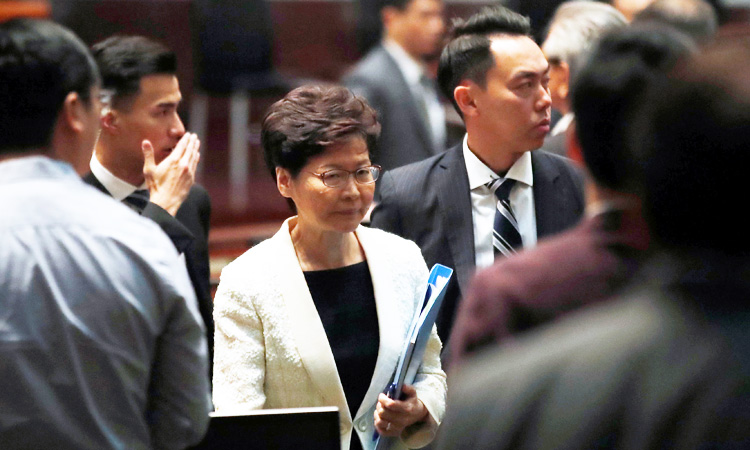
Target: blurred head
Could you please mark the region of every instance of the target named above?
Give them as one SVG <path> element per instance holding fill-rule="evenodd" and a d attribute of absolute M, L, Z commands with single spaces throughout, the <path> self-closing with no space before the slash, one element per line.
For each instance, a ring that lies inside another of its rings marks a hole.
<path fill-rule="evenodd" d="M 381 19 L 383 24 L 385 36 L 395 41 L 408 53 L 417 60 L 426 60 L 437 56 L 441 50 L 445 31 L 444 12 L 444 6 L 442 0 L 385 0 L 381 9 Z"/>
<path fill-rule="evenodd" d="M 119 177 L 134 184 L 140 184 L 143 179 L 142 173 L 144 161 L 141 144 L 147 138 L 154 146 L 156 164 L 166 158 L 186 131 L 177 111 L 182 97 L 176 75 L 176 56 L 161 44 L 140 36 L 114 36 L 94 45 L 93 53 L 102 75 L 105 105 L 102 117 L 102 136 L 96 153 L 102 164 Z"/>
<path fill-rule="evenodd" d="M 27 19 L 16 19 L 0 24 L 0 117 L 0 158 L 9 154 L 21 154 L 40 151 L 58 159 L 71 163 L 79 173 L 85 169 L 95 141 L 98 128 L 99 103 L 98 99 L 99 75 L 93 60 L 85 45 L 73 33 L 61 26 L 50 22 Z"/>
<path fill-rule="evenodd" d="M 469 141 L 481 139 L 492 144 L 483 147 L 499 149 L 506 153 L 519 154 L 540 147 L 549 129 L 550 101 L 548 86 L 548 64 L 541 50 L 530 36 L 529 19 L 503 7 L 491 7 L 483 10 L 466 20 L 457 20 L 452 31 L 452 39 L 442 53 L 438 73 L 438 79 L 442 92 L 454 101 L 454 105 L 465 120 Z M 477 146 L 473 151 L 494 169 L 489 162 L 490 156 Z"/>
<path fill-rule="evenodd" d="M 369 182 L 373 173 L 367 169 L 371 164 L 370 153 L 381 130 L 375 112 L 364 99 L 339 86 L 303 86 L 292 91 L 271 106 L 263 121 L 261 138 L 267 165 L 276 180 L 280 193 L 293 201 L 301 221 L 305 221 L 322 229 L 343 232 L 353 231 L 363 218 L 372 202 L 375 184 Z"/>
<path fill-rule="evenodd" d="M 656 0 L 635 16 L 634 23 L 657 23 L 671 26 L 688 35 L 697 42 L 709 41 L 715 34 L 718 28 L 718 20 L 717 13 L 713 6 L 704 0 Z"/>
<path fill-rule="evenodd" d="M 640 27 L 636 25 L 605 35 L 591 53 L 574 82 L 572 94 L 572 104 L 576 119 L 576 132 L 585 164 L 597 185 L 620 192 L 634 192 L 636 165 L 628 144 L 628 137 L 648 86 L 666 75 L 679 59 L 690 53 L 693 47 L 689 39 L 674 30 L 656 27 Z"/>
<path fill-rule="evenodd" d="M 625 16 L 628 21 L 632 21 L 636 14 L 648 6 L 653 0 L 612 0 L 612 5 Z"/>
<path fill-rule="evenodd" d="M 750 164 L 750 88 L 750 43 L 744 38 L 705 48 L 682 67 L 678 67 L 669 79 L 650 89 L 648 105 L 633 131 L 633 141 L 642 169 L 642 188 L 646 217 L 655 239 L 663 246 L 676 249 L 708 249 L 746 257 L 750 251 L 750 241 L 744 207 L 747 203 L 747 168 Z"/>
<path fill-rule="evenodd" d="M 613 7 L 607 4 L 593 1 L 573 1 L 563 3 L 558 7 L 549 25 L 546 39 L 541 47 L 550 65 L 550 93 L 552 101 L 552 107 L 560 111 L 564 114 L 570 111 L 569 97 L 570 81 L 576 76 L 585 55 L 604 33 L 625 27 L 627 22 L 624 16 Z"/>

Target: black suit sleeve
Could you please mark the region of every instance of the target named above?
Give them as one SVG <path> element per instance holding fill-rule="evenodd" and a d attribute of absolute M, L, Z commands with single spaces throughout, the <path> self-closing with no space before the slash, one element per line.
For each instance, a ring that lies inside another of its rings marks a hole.
<path fill-rule="evenodd" d="M 159 226 L 167 235 L 180 253 L 184 253 L 189 245 L 194 239 L 193 233 L 175 217 L 159 206 L 153 203 L 149 202 L 142 212 L 142 216 L 150 219 L 159 225 Z"/>

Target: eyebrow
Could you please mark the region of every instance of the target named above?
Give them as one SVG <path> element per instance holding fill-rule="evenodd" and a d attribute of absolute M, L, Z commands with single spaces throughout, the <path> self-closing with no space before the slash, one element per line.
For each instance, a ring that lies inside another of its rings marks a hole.
<path fill-rule="evenodd" d="M 511 78 L 514 80 L 518 79 L 531 78 L 535 78 L 541 76 L 543 77 L 549 73 L 551 66 L 548 64 L 546 68 L 541 72 L 532 71 L 524 70 L 517 73 Z"/>
<path fill-rule="evenodd" d="M 180 101 L 175 101 L 177 102 L 162 102 L 157 104 L 155 108 L 177 108 L 179 105 Z"/>

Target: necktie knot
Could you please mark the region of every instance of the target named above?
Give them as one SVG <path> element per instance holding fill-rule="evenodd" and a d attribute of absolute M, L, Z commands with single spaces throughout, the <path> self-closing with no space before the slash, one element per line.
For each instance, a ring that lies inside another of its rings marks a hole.
<path fill-rule="evenodd" d="M 135 191 L 125 198 L 123 202 L 129 207 L 139 214 L 141 214 L 147 205 L 149 201 L 149 191 L 145 189 L 140 189 Z"/>

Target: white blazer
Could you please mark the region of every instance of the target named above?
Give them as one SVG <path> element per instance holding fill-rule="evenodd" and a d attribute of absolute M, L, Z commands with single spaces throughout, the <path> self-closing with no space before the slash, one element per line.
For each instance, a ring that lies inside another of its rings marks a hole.
<path fill-rule="evenodd" d="M 213 400 L 217 411 L 238 414 L 251 409 L 323 406 L 338 406 L 340 413 L 341 449 L 348 450 L 353 428 L 358 434 L 365 449 L 373 448 L 373 415 L 377 397 L 392 377 L 411 322 L 423 299 L 428 273 L 419 248 L 412 242 L 383 231 L 359 226 L 355 232 L 364 251 L 372 278 L 380 333 L 379 351 L 371 384 L 353 420 L 339 377 L 332 352 L 294 250 L 289 230 L 296 218 L 291 217 L 274 236 L 249 250 L 223 269 L 214 305 L 215 337 Z M 446 378 L 439 361 L 441 343 L 434 328 L 415 385 L 419 398 L 429 411 L 428 421 L 406 429 L 392 448 L 417 448 L 427 445 L 433 438 L 445 411 Z"/>

